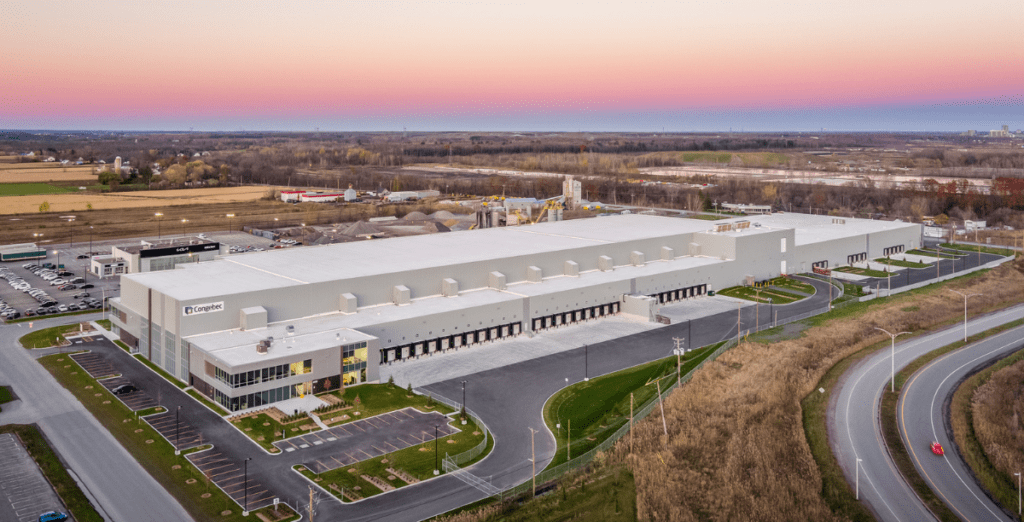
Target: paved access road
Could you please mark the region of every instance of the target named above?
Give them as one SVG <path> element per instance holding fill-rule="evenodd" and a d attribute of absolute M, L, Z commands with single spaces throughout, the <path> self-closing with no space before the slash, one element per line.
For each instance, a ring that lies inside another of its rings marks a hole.
<path fill-rule="evenodd" d="M 961 382 L 975 372 L 1024 347 L 1024 327 L 1018 327 L 947 354 L 933 361 L 913 374 L 903 388 L 897 408 L 897 417 L 902 439 L 918 471 L 940 498 L 962 519 L 974 521 L 990 521 L 1017 520 L 1016 516 L 1007 512 L 990 498 L 974 478 L 968 466 L 956 449 L 949 415 L 952 396 Z M 945 456 L 936 456 L 930 451 L 929 444 L 937 440 L 945 450 Z"/>
<path fill-rule="evenodd" d="M 827 420 L 831 448 L 850 484 L 857 484 L 857 458 L 861 459 L 859 475 L 860 497 L 879 519 L 889 521 L 934 520 L 934 517 L 904 480 L 891 461 L 881 434 L 879 419 L 880 400 L 885 387 L 890 386 L 892 355 L 891 350 L 883 349 L 852 366 L 841 378 L 832 395 Z M 895 367 L 897 371 L 915 359 L 939 347 L 963 339 L 964 331 L 962 322 L 938 332 L 896 344 Z M 1002 311 L 977 318 L 969 322 L 967 332 L 971 335 L 1024 317 L 1024 304 Z M 923 443 L 916 441 L 915 449 L 927 448 L 928 440 Z M 1016 336 L 1021 337 L 1022 331 L 1015 328 Z M 966 350 L 976 350 L 978 345 L 973 345 Z"/>
<path fill-rule="evenodd" d="M 188 512 L 152 478 L 69 391 L 65 390 L 33 357 L 32 351 L 22 348 L 17 339 L 30 331 L 26 323 L 0 326 L 0 381 L 11 385 L 20 399 L 19 404 L 0 413 L 0 424 L 37 424 L 74 474 L 80 478 L 84 491 L 100 512 L 112 520 L 189 520 Z M 99 313 L 34 322 L 35 329 L 101 318 Z"/>
<path fill-rule="evenodd" d="M 14 434 L 0 434 L 0 522 L 35 522 L 42 513 L 50 511 L 68 512 L 63 504 L 52 488 L 31 456 Z"/>

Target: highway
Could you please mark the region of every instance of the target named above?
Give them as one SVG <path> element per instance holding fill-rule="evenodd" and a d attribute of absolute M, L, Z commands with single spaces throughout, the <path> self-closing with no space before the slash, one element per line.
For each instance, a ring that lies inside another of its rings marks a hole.
<path fill-rule="evenodd" d="M 935 518 L 904 480 L 891 461 L 881 434 L 879 419 L 880 400 L 884 389 L 889 386 L 892 360 L 890 349 L 883 349 L 851 366 L 841 378 L 831 397 L 827 418 L 830 446 L 851 486 L 857 483 L 857 458 L 861 459 L 859 474 L 860 498 L 879 519 L 889 521 L 934 520 Z M 895 367 L 897 372 L 915 359 L 939 347 L 963 339 L 964 333 L 963 323 L 959 323 L 941 331 L 898 343 L 895 350 Z M 971 335 L 1024 317 L 1024 304 L 968 321 L 968 333 Z M 992 350 L 989 341 L 984 341 L 970 346 L 958 352 L 978 354 Z M 914 449 L 927 451 L 932 435 L 927 435 L 923 441 L 915 439 Z M 1003 340 L 1015 335 L 1017 339 L 1024 338 L 1024 330 L 1016 329 L 995 338 Z M 960 501 L 963 495 L 970 495 L 965 488 L 962 493 L 949 496 L 955 501 Z M 918 455 L 923 458 L 933 456 L 929 453 Z M 964 483 L 974 484 L 965 478 Z"/>
<path fill-rule="evenodd" d="M 1020 349 L 1024 344 L 1024 326 L 1020 326 L 942 356 L 914 373 L 903 388 L 897 408 L 897 417 L 902 439 L 918 471 L 940 498 L 962 519 L 974 521 L 991 521 L 1018 520 L 1015 516 L 1007 513 L 986 494 L 973 477 L 967 465 L 960 457 L 955 448 L 949 416 L 950 401 L 959 384 L 973 373 Z M 936 456 L 928 449 L 931 441 L 939 441 L 945 450 L 945 456 Z"/>

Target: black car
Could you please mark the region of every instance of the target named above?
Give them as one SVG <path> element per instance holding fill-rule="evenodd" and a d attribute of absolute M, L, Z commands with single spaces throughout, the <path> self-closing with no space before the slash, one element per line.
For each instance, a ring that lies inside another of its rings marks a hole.
<path fill-rule="evenodd" d="M 87 283 L 85 284 L 79 285 L 78 288 L 83 289 L 88 289 L 96 287 L 92 284 Z"/>
<path fill-rule="evenodd" d="M 83 259 L 88 259 L 89 257 L 88 255 L 84 254 L 76 256 L 78 257 L 76 258 L 80 260 Z"/>
<path fill-rule="evenodd" d="M 116 395 L 123 395 L 138 391 L 138 388 L 131 384 L 122 384 L 112 389 L 111 392 Z"/>

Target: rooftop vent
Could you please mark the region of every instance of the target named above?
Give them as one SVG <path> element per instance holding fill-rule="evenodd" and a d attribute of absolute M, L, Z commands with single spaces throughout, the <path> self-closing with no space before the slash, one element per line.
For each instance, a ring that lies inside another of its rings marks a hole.
<path fill-rule="evenodd" d="M 294 335 L 294 332 L 295 330 L 293 325 L 289 325 L 286 327 L 286 331 L 288 335 Z"/>
<path fill-rule="evenodd" d="M 260 340 L 257 345 L 256 350 L 258 354 L 267 354 L 271 343 L 271 339 Z"/>

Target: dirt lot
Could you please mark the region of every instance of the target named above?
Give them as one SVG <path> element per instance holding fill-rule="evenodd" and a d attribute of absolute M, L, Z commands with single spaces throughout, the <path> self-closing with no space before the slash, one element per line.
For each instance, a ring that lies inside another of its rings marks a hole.
<path fill-rule="evenodd" d="M 97 179 L 93 166 L 88 165 L 63 167 L 52 163 L 0 163 L 0 183 L 26 183 L 33 182 L 86 181 L 94 184 Z"/>

